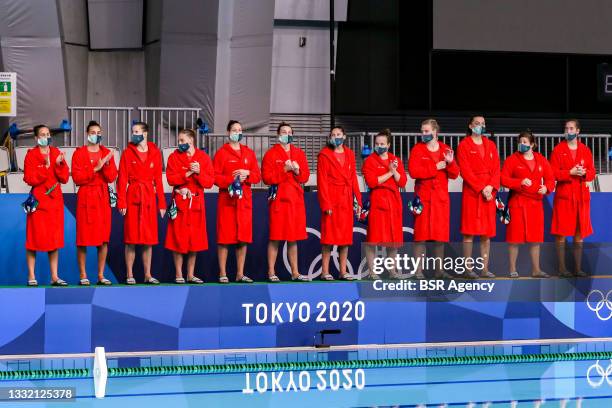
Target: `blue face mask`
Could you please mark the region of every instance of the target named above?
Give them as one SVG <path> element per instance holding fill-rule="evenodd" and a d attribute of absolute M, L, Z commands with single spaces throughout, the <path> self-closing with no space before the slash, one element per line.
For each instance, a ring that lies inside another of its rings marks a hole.
<path fill-rule="evenodd" d="M 476 126 L 472 129 L 472 133 L 476 135 L 480 135 L 484 133 L 485 133 L 485 127 L 480 125 L 477 126 Z"/>
<path fill-rule="evenodd" d="M 137 145 L 141 143 L 144 139 L 144 135 L 140 134 L 139 135 L 135 134 L 132 134 L 131 136 L 130 143 Z"/>
<path fill-rule="evenodd" d="M 49 137 L 45 138 L 41 138 L 37 139 L 37 144 L 42 147 L 44 147 L 49 146 L 51 142 L 51 138 Z"/>
<path fill-rule="evenodd" d="M 293 142 L 293 135 L 280 135 L 279 138 L 280 143 L 285 144 L 289 144 Z"/>
<path fill-rule="evenodd" d="M 421 137 L 422 142 L 427 143 L 433 140 L 433 134 L 429 133 L 431 134 L 422 134 Z"/>
<path fill-rule="evenodd" d="M 229 139 L 233 142 L 238 142 L 242 140 L 243 136 L 243 134 L 241 133 L 232 133 L 229 135 Z"/>
<path fill-rule="evenodd" d="M 178 146 L 178 150 L 183 153 L 184 153 L 188 151 L 190 147 L 189 143 L 182 143 L 184 144 L 179 143 Z"/>
<path fill-rule="evenodd" d="M 94 144 L 98 144 L 101 142 L 102 138 L 102 136 L 100 135 L 88 135 L 87 138 L 88 142 Z"/>
<path fill-rule="evenodd" d="M 577 135 L 577 133 L 566 133 L 566 139 L 567 141 L 571 141 L 575 139 L 576 139 Z"/>
<path fill-rule="evenodd" d="M 518 149 L 520 153 L 525 153 L 532 149 L 530 145 L 526 145 L 521 143 L 520 145 L 519 143 Z"/>
<path fill-rule="evenodd" d="M 382 155 L 388 151 L 388 147 L 377 146 L 375 147 L 375 151 L 378 155 Z"/>
<path fill-rule="evenodd" d="M 342 146 L 344 142 L 344 138 L 338 137 L 334 138 L 331 138 L 331 145 L 337 147 Z"/>

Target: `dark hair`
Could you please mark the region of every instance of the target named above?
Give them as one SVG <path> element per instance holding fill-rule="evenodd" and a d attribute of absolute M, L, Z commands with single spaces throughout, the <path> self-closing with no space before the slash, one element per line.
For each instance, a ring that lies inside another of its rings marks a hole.
<path fill-rule="evenodd" d="M 484 115 L 480 114 L 476 114 L 476 115 L 471 116 L 467 124 L 468 125 L 467 127 L 466 134 L 468 135 L 472 135 L 472 129 L 469 127 L 476 117 L 483 117 L 484 119 Z"/>
<path fill-rule="evenodd" d="M 52 130 L 46 125 L 44 124 L 40 124 L 33 127 L 33 132 L 35 136 L 39 136 L 38 135 L 41 129 L 46 128 L 50 130 L 48 131 Z"/>
<path fill-rule="evenodd" d="M 572 118 L 565 120 L 564 126 L 568 124 L 566 123 L 573 122 L 575 123 L 575 126 L 579 131 L 581 128 L 580 122 L 576 119 Z"/>
<path fill-rule="evenodd" d="M 96 127 L 94 126 L 101 127 L 99 123 L 96 121 L 93 120 L 89 122 L 86 129 L 86 132 L 89 132 L 91 127 Z"/>
<path fill-rule="evenodd" d="M 227 125 L 226 130 L 229 132 L 234 124 L 242 124 L 239 121 L 235 120 L 229 120 L 228 124 Z"/>
<path fill-rule="evenodd" d="M 144 132 L 149 132 L 149 125 L 144 122 L 138 121 L 133 124 L 132 127 L 137 126 L 139 126 L 142 130 Z"/>
<path fill-rule="evenodd" d="M 293 134 L 293 129 L 291 125 L 288 123 L 283 121 L 283 122 L 280 123 L 277 128 L 277 135 L 280 134 L 280 131 L 282 127 L 286 127 L 285 126 L 290 128 Z"/>
<path fill-rule="evenodd" d="M 529 141 L 529 143 L 534 145 L 532 149 L 532 150 L 536 150 L 537 146 L 536 139 L 534 135 L 530 129 L 527 129 L 520 132 L 517 139 L 518 144 L 520 144 L 520 139 L 523 138 L 527 138 Z"/>
<path fill-rule="evenodd" d="M 190 128 L 184 128 L 179 131 L 179 135 L 182 134 L 184 134 L 191 138 L 195 143 L 196 135 L 196 131 Z"/>
<path fill-rule="evenodd" d="M 374 143 L 376 139 L 376 138 L 380 136 L 386 137 L 388 145 L 389 143 L 390 145 L 392 135 L 390 129 L 384 129 L 377 133 L 377 134 L 374 138 Z"/>
<path fill-rule="evenodd" d="M 346 133 L 344 128 L 343 127 L 339 125 L 337 125 L 333 126 L 330 130 L 330 136 L 334 129 L 338 129 L 342 131 L 343 135 L 344 134 Z"/>

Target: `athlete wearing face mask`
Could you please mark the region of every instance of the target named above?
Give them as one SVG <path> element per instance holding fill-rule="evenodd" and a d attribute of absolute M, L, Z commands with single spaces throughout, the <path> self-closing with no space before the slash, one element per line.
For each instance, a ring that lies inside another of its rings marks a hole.
<path fill-rule="evenodd" d="M 203 280 L 195 275 L 195 265 L 197 253 L 208 249 L 206 214 L 204 190 L 212 187 L 214 180 L 214 171 L 211 158 L 203 151 L 195 148 L 196 132 L 192 129 L 184 129 L 179 132 L 178 139 L 178 148 L 168 158 L 166 169 L 167 182 L 172 188 L 172 205 L 168 212 L 169 217 L 165 243 L 165 248 L 172 251 L 175 270 L 175 283 L 180 284 L 188 283 L 193 284 L 202 284 Z M 183 277 L 183 264 L 186 257 L 187 267 L 187 276 Z"/>
<path fill-rule="evenodd" d="M 117 190 L 117 208 L 124 217 L 124 234 L 127 277 L 126 284 L 131 285 L 136 283 L 133 274 L 133 265 L 135 257 L 135 245 L 142 245 L 142 257 L 144 272 L 144 281 L 148 284 L 159 284 L 158 280 L 151 276 L 151 268 L 152 246 L 158 244 L 158 220 L 157 209 L 163 219 L 166 211 L 166 202 L 163 189 L 162 176 L 162 154 L 158 147 L 152 142 L 148 141 L 149 131 L 148 125 L 142 122 L 138 122 L 132 125 L 132 135 L 129 144 L 122 154 L 120 162 Z"/>
<path fill-rule="evenodd" d="M 421 143 L 417 143 L 411 150 L 408 161 L 408 172 L 415 181 L 415 196 L 419 197 L 423 207 L 421 213 L 414 216 L 414 253 L 416 257 L 426 252 L 425 241 L 434 241 L 434 254 L 427 254 L 442 259 L 444 255 L 444 243 L 449 241 L 450 233 L 449 229 L 450 221 L 450 199 L 448 191 L 449 180 L 458 178 L 459 168 L 454 158 L 453 150 L 438 139 L 440 127 L 436 119 L 427 119 L 421 123 Z M 436 278 L 448 278 L 449 276 L 443 269 L 439 268 L 435 272 Z M 415 272 L 414 276 L 418 278 L 424 278 L 421 266 Z"/>
<path fill-rule="evenodd" d="M 111 285 L 111 281 L 104 277 L 105 268 L 111 229 L 111 208 L 115 203 L 116 196 L 108 187 L 109 183 L 114 183 L 117 177 L 117 169 L 113 154 L 110 150 L 101 144 L 102 138 L 102 130 L 99 123 L 92 121 L 87 125 L 87 144 L 77 149 L 72 158 L 72 178 L 78 187 L 76 220 L 77 232 L 77 258 L 80 274 L 79 284 L 86 286 L 90 285 L 86 269 L 86 260 L 87 246 L 97 247 L 98 255 L 98 285 Z"/>
<path fill-rule="evenodd" d="M 403 236 L 403 215 L 402 201 L 399 189 L 405 187 L 407 180 L 406 174 L 401 159 L 389 152 L 391 138 L 391 132 L 386 129 L 377 134 L 374 140 L 374 149 L 376 154 L 368 156 L 363 163 L 362 172 L 366 183 L 370 190 L 370 209 L 368 215 L 366 242 L 365 248 L 369 272 L 368 278 L 375 280 L 380 279 L 379 275 L 375 273 L 373 266 L 376 246 L 385 246 L 388 258 L 394 258 L 404 241 Z M 390 271 L 392 276 L 397 276 L 397 270 Z"/>
<path fill-rule="evenodd" d="M 217 218 L 217 234 L 219 269 L 219 283 L 229 283 L 226 268 L 226 262 L 230 245 L 236 245 L 236 258 L 237 264 L 236 281 L 246 283 L 254 282 L 245 273 L 244 268 L 247 251 L 247 244 L 252 242 L 252 217 L 253 213 L 251 185 L 259 183 L 261 179 L 260 171 L 254 151 L 240 142 L 242 138 L 242 127 L 239 121 L 231 120 L 226 127 L 229 142 L 223 145 L 216 153 L 213 161 L 215 174 L 215 183 L 219 188 Z"/>
<path fill-rule="evenodd" d="M 308 181 L 310 174 L 305 153 L 293 144 L 293 130 L 290 124 L 283 122 L 278 126 L 277 131 L 279 143 L 268 150 L 263 157 L 262 166 L 262 176 L 264 183 L 270 186 L 269 205 L 269 241 L 267 254 L 268 262 L 268 281 L 273 282 L 281 281 L 276 274 L 274 267 L 277 258 L 279 245 L 283 241 L 287 241 L 287 253 L 291 270 L 291 279 L 295 281 L 307 281 L 309 278 L 299 273 L 298 262 L 297 241 L 307 239 L 306 220 L 303 185 Z"/>
<path fill-rule="evenodd" d="M 564 132 L 566 140 L 560 142 L 553 150 L 550 161 L 557 182 L 553 205 L 553 212 L 551 233 L 556 236 L 556 242 L 558 262 L 558 271 L 560 276 L 565 277 L 577 276 L 582 277 L 587 275 L 582 269 L 582 256 L 583 240 L 593 232 L 590 214 L 590 193 L 587 183 L 592 182 L 596 175 L 591 149 L 579 140 L 580 130 L 579 120 L 574 119 L 566 120 Z M 566 237 L 573 237 L 574 273 L 568 270 L 565 260 L 566 245 Z"/>
<path fill-rule="evenodd" d="M 317 181 L 318 189 L 317 194 L 321 210 L 322 280 L 333 280 L 329 267 L 332 245 L 338 245 L 340 272 L 340 279 L 353 280 L 347 271 L 347 264 L 348 250 L 353 241 L 354 206 L 359 214 L 362 207 L 361 194 L 357 177 L 354 152 L 343 144 L 346 137 L 343 127 L 336 126 L 330 132 L 328 145 L 320 151 L 317 161 Z"/>
<path fill-rule="evenodd" d="M 518 150 L 505 160 L 501 174 L 501 184 L 510 190 L 508 205 L 510 220 L 506 230 L 506 240 L 509 245 L 509 254 L 510 274 L 511 278 L 518 278 L 517 259 L 520 244 L 528 243 L 532 265 L 531 276 L 544 278 L 549 276 L 540 267 L 540 244 L 544 239 L 544 216 L 543 197 L 551 193 L 554 188 L 554 176 L 550 165 L 544 156 L 534 151 L 535 146 L 535 136 L 529 131 L 522 131 L 518 137 Z"/>
<path fill-rule="evenodd" d="M 38 284 L 35 274 L 36 252 L 40 251 L 48 253 L 51 276 L 51 284 L 55 286 L 64 286 L 68 284 L 58 276 L 58 249 L 64 247 L 64 205 L 63 196 L 60 184 L 66 184 L 69 178 L 69 169 L 63 153 L 57 148 L 49 145 L 51 134 L 49 127 L 45 125 L 39 125 L 34 127 L 33 131 L 37 146 L 27 151 L 24 163 L 24 181 L 32 187 L 31 194 L 39 204 L 36 211 L 28 212 L 26 218 L 26 258 L 28 269 L 28 286 L 37 286 Z"/>
<path fill-rule="evenodd" d="M 478 115 L 472 117 L 468 123 L 467 135 L 459 144 L 457 151 L 457 157 L 463 182 L 461 214 L 461 232 L 463 236 L 463 257 L 473 257 L 472 253 L 474 236 L 480 237 L 480 255 L 484 260 L 484 266 L 480 276 L 487 278 L 495 278 L 494 274 L 490 272 L 488 267 L 490 256 L 490 239 L 496 235 L 496 195 L 500 185 L 500 158 L 495 143 L 485 136 L 486 121 L 483 116 Z M 474 278 L 479 276 L 473 271 L 468 269 L 467 277 Z"/>

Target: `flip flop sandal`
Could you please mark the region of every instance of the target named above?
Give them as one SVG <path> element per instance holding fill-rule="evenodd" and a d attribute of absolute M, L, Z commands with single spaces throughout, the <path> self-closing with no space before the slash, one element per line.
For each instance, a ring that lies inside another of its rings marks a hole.
<path fill-rule="evenodd" d="M 292 281 L 303 282 L 309 282 L 310 280 L 308 277 L 300 274 L 295 277 L 292 277 L 291 279 Z"/>
<path fill-rule="evenodd" d="M 197 277 L 194 276 L 186 281 L 189 283 L 194 284 L 203 284 L 204 282 L 203 280 Z"/>
<path fill-rule="evenodd" d="M 58 279 L 50 284 L 53 286 L 59 286 L 63 287 L 68 286 L 68 283 L 63 280 L 59 278 Z"/>
<path fill-rule="evenodd" d="M 175 278 L 175 283 L 179 284 L 183 284 L 185 283 L 185 279 L 181 277 L 179 278 Z"/>
<path fill-rule="evenodd" d="M 340 280 L 348 281 L 352 281 L 355 279 L 352 276 L 347 273 L 340 276 Z"/>
<path fill-rule="evenodd" d="M 542 271 L 535 274 L 532 274 L 532 277 L 537 278 L 548 278 L 551 276 L 546 273 Z"/>
<path fill-rule="evenodd" d="M 79 284 L 81 286 L 90 286 L 90 282 L 89 279 L 85 278 L 84 279 L 80 279 Z"/>
<path fill-rule="evenodd" d="M 127 278 L 126 280 L 126 284 L 129 285 L 134 285 L 136 284 L 136 280 L 132 277 L 133 278 Z"/>
<path fill-rule="evenodd" d="M 577 271 L 574 275 L 574 276 L 579 277 L 587 277 L 588 275 L 584 271 L 580 270 L 581 271 Z"/>
<path fill-rule="evenodd" d="M 160 283 L 156 278 L 152 277 L 145 281 L 146 284 L 155 285 L 156 285 Z"/>
<path fill-rule="evenodd" d="M 324 281 L 333 281 L 335 280 L 333 276 L 331 274 L 327 274 L 325 275 L 321 275 L 321 277 L 320 279 Z"/>
<path fill-rule="evenodd" d="M 105 278 L 103 278 L 97 282 L 97 285 L 104 286 L 108 286 L 112 285 L 112 282 L 109 280 Z"/>
<path fill-rule="evenodd" d="M 34 280 L 28 280 L 27 285 L 27 286 L 34 287 L 38 286 L 38 283 L 36 279 L 32 279 Z"/>
<path fill-rule="evenodd" d="M 280 282 L 280 279 L 275 275 L 271 275 L 273 276 L 269 276 L 268 279 L 269 282 Z M 293 281 L 293 278 L 292 279 Z"/>
<path fill-rule="evenodd" d="M 365 276 L 364 280 L 365 279 L 372 280 L 372 281 L 381 280 L 381 277 L 378 275 L 374 273 L 370 273 L 369 275 Z"/>
<path fill-rule="evenodd" d="M 245 283 L 253 283 L 253 280 L 247 276 L 245 275 L 244 274 L 241 278 L 236 280 L 236 282 Z"/>
<path fill-rule="evenodd" d="M 514 271 L 510 273 L 510 277 L 513 278 L 519 278 L 519 273 L 516 271 Z"/>
<path fill-rule="evenodd" d="M 228 284 L 229 282 L 229 280 L 227 276 L 222 276 L 220 277 L 219 277 L 218 281 L 220 282 L 218 283 L 224 284 Z"/>
<path fill-rule="evenodd" d="M 482 272 L 481 277 L 486 278 L 495 278 L 496 276 L 496 275 L 489 271 L 485 271 L 487 272 Z"/>
<path fill-rule="evenodd" d="M 572 278 L 574 277 L 569 271 L 565 270 L 566 271 L 560 271 L 559 274 L 560 277 L 568 278 Z"/>

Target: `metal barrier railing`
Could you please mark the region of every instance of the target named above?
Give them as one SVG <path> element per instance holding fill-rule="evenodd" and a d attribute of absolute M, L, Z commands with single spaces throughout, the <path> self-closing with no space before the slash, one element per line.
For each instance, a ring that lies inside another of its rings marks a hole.
<path fill-rule="evenodd" d="M 77 146 L 85 144 L 87 136 L 86 131 L 86 127 L 91 120 L 95 120 L 101 125 L 105 140 L 104 144 L 108 146 L 116 147 L 121 150 L 125 148 L 131 133 L 132 107 L 82 107 L 68 106 L 72 128 L 69 140 L 64 140 L 64 145 Z"/>
<path fill-rule="evenodd" d="M 197 108 L 157 107 L 138 107 L 139 116 L 139 120 L 148 124 L 150 128 L 150 134 L 153 136 L 152 141 L 156 143 L 160 148 L 175 146 L 178 133 L 182 128 L 196 128 L 196 122 L 199 116 L 201 109 Z"/>

